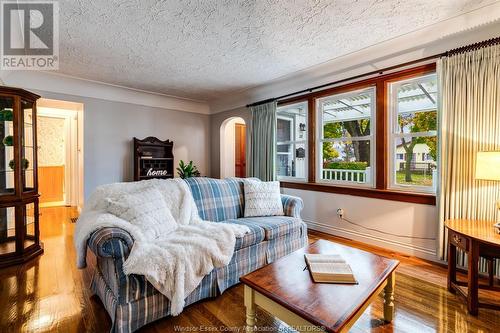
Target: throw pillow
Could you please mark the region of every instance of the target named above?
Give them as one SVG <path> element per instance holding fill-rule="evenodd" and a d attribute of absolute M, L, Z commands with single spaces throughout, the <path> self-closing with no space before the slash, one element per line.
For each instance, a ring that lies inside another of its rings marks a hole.
<path fill-rule="evenodd" d="M 283 206 L 281 200 L 279 181 L 268 182 L 264 182 L 246 179 L 244 182 L 245 204 L 244 217 L 269 216 L 280 216 L 284 215 Z"/>
<path fill-rule="evenodd" d="M 151 188 L 124 195 L 115 200 L 108 198 L 105 200 L 108 202 L 107 211 L 112 214 L 137 226 L 144 234 L 148 238 L 158 238 L 168 234 L 177 229 L 177 224 L 168 207 L 161 193 L 157 189 Z"/>

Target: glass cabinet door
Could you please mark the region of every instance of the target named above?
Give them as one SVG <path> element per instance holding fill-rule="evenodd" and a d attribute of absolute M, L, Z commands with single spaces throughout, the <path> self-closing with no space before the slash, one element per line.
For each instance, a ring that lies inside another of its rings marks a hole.
<path fill-rule="evenodd" d="M 15 211 L 15 207 L 5 207 L 0 209 L 0 255 L 16 252 L 16 241 Z"/>
<path fill-rule="evenodd" d="M 0 173 L 0 196 L 8 195 L 12 195 L 15 193 L 14 186 L 14 181 L 15 177 L 14 170 L 15 167 L 14 162 L 14 139 L 15 135 L 14 122 L 14 99 L 11 97 L 0 96 Z"/>
<path fill-rule="evenodd" d="M 38 207 L 33 203 L 28 203 L 24 208 L 24 212 L 23 216 L 24 220 L 25 235 L 24 248 L 28 247 L 34 244 L 36 235 L 35 233 L 36 227 L 35 222 L 36 224 L 36 216 L 38 213 Z"/>
<path fill-rule="evenodd" d="M 34 168 L 33 170 L 34 162 L 34 129 L 33 122 L 34 120 L 33 103 L 29 101 L 21 100 L 22 127 L 23 129 L 21 152 L 22 150 L 22 156 L 21 167 L 23 183 L 23 192 L 34 191 Z"/>

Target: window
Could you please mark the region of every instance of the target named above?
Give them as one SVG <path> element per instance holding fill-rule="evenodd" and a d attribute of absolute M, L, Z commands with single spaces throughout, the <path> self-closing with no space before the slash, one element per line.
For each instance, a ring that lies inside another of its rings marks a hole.
<path fill-rule="evenodd" d="M 277 113 L 277 174 L 284 187 L 385 199 L 435 205 L 435 192 L 437 180 L 437 82 L 434 64 L 427 64 L 358 81 L 280 101 Z"/>
<path fill-rule="evenodd" d="M 279 180 L 290 180 L 307 181 L 307 151 L 308 129 L 307 116 L 308 110 L 307 105 L 307 101 L 303 102 L 277 107 L 277 127 L 276 136 L 277 140 L 276 155 L 276 173 Z"/>
<path fill-rule="evenodd" d="M 437 85 L 436 74 L 431 74 L 393 82 L 389 86 L 390 134 L 390 155 L 391 159 L 389 172 L 390 188 L 401 189 L 408 191 L 435 192 L 437 177 Z M 404 154 L 404 158 L 400 159 L 402 153 Z"/>
<path fill-rule="evenodd" d="M 374 147 L 375 87 L 370 87 L 363 89 L 324 97 L 317 100 L 317 107 L 319 124 L 318 129 L 317 151 L 318 181 L 323 182 L 373 187 L 374 153 Z"/>

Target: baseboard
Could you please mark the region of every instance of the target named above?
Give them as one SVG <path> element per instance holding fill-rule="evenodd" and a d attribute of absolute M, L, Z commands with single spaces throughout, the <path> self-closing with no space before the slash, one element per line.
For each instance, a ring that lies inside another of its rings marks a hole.
<path fill-rule="evenodd" d="M 437 254 L 435 248 L 431 249 L 411 244 L 386 239 L 372 235 L 359 232 L 355 230 L 348 229 L 325 224 L 308 220 L 304 220 L 310 229 L 320 231 L 329 234 L 351 239 L 394 251 L 421 258 L 433 261 L 437 261 Z"/>

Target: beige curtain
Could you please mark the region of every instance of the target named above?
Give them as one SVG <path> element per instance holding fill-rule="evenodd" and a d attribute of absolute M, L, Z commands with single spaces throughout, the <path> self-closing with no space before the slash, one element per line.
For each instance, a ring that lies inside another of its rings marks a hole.
<path fill-rule="evenodd" d="M 495 205 L 500 195 L 500 182 L 484 181 L 475 180 L 475 159 L 477 151 L 500 151 L 500 44 L 442 58 L 438 62 L 438 74 L 441 98 L 440 135 L 439 141 L 440 159 L 439 218 L 439 255 L 444 261 L 447 257 L 447 243 L 444 220 L 456 218 L 497 220 L 497 211 Z M 458 256 L 458 263 L 465 267 L 467 258 L 461 252 Z M 480 269 L 485 272 L 485 264 L 483 260 Z"/>

